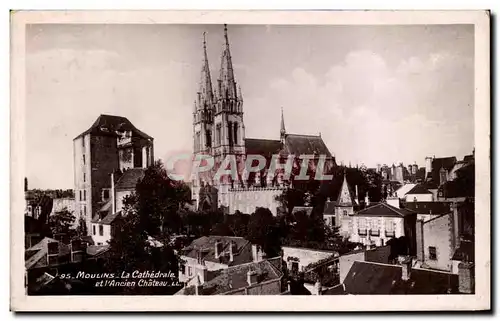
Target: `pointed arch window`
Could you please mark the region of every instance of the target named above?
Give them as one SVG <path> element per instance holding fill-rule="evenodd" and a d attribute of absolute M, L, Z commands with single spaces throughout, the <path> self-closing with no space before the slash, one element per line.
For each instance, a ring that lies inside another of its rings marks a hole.
<path fill-rule="evenodd" d="M 238 123 L 234 123 L 233 127 L 234 131 L 234 133 L 233 137 L 235 145 L 238 145 Z"/>

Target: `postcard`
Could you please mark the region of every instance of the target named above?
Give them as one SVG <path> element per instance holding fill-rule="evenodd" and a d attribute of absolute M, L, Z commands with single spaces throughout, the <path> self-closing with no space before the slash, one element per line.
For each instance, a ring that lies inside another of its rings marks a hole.
<path fill-rule="evenodd" d="M 11 311 L 466 311 L 490 309 L 490 64 L 489 11 L 11 11 Z"/>

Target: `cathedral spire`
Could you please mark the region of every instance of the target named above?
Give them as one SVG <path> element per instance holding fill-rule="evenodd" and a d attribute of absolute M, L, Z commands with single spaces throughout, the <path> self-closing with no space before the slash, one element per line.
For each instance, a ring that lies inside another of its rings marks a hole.
<path fill-rule="evenodd" d="M 224 26 L 224 30 L 225 46 L 222 54 L 221 61 L 220 73 L 219 77 L 218 90 L 219 98 L 230 99 L 237 99 L 237 94 L 236 83 L 234 78 L 234 74 L 231 55 L 230 50 L 226 23 Z"/>
<path fill-rule="evenodd" d="M 286 135 L 285 122 L 284 123 L 283 106 L 281 109 L 281 122 L 280 135 L 280 139 L 282 143 L 283 144 L 284 144 Z"/>
<path fill-rule="evenodd" d="M 210 70 L 208 60 L 206 44 L 206 34 L 204 31 L 203 36 L 203 58 L 199 88 L 196 107 L 199 109 L 211 109 L 213 105 L 213 94 L 211 78 Z"/>

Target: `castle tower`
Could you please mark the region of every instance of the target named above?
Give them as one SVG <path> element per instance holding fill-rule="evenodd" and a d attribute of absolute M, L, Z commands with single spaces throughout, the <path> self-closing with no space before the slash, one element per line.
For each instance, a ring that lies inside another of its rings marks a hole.
<path fill-rule="evenodd" d="M 214 99 L 210 71 L 207 54 L 206 45 L 205 32 L 203 35 L 203 58 L 199 88 L 194 106 L 193 118 L 194 140 L 194 153 L 210 153 L 213 144 L 212 139 L 212 131 L 214 108 Z"/>

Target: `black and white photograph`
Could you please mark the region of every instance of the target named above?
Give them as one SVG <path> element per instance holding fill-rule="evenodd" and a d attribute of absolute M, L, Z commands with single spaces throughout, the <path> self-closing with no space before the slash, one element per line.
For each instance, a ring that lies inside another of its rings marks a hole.
<path fill-rule="evenodd" d="M 13 70 L 23 74 L 15 84 L 21 86 L 13 109 L 19 110 L 12 138 L 19 154 L 12 186 L 23 205 L 12 208 L 12 230 L 20 236 L 11 241 L 19 259 L 13 257 L 18 291 L 28 299 L 55 300 L 75 296 L 103 301 L 112 296 L 151 297 L 155 300 L 192 300 L 199 296 L 317 296 L 303 299 L 304 305 L 349 300 L 377 300 L 377 295 L 389 295 L 406 300 L 410 310 L 414 294 L 430 303 L 436 297 L 489 307 L 490 252 L 489 85 L 488 66 L 478 69 L 478 59 L 484 61 L 489 20 L 487 13 L 470 11 L 449 22 L 419 23 L 371 23 L 340 23 L 348 18 L 323 23 L 325 15 L 304 23 L 291 19 L 237 19 L 229 13 L 182 22 L 147 18 L 153 22 L 86 23 L 77 19 L 72 22 L 25 22 L 18 37 L 23 58 Z M 441 306 L 460 310 L 460 302 Z"/>

